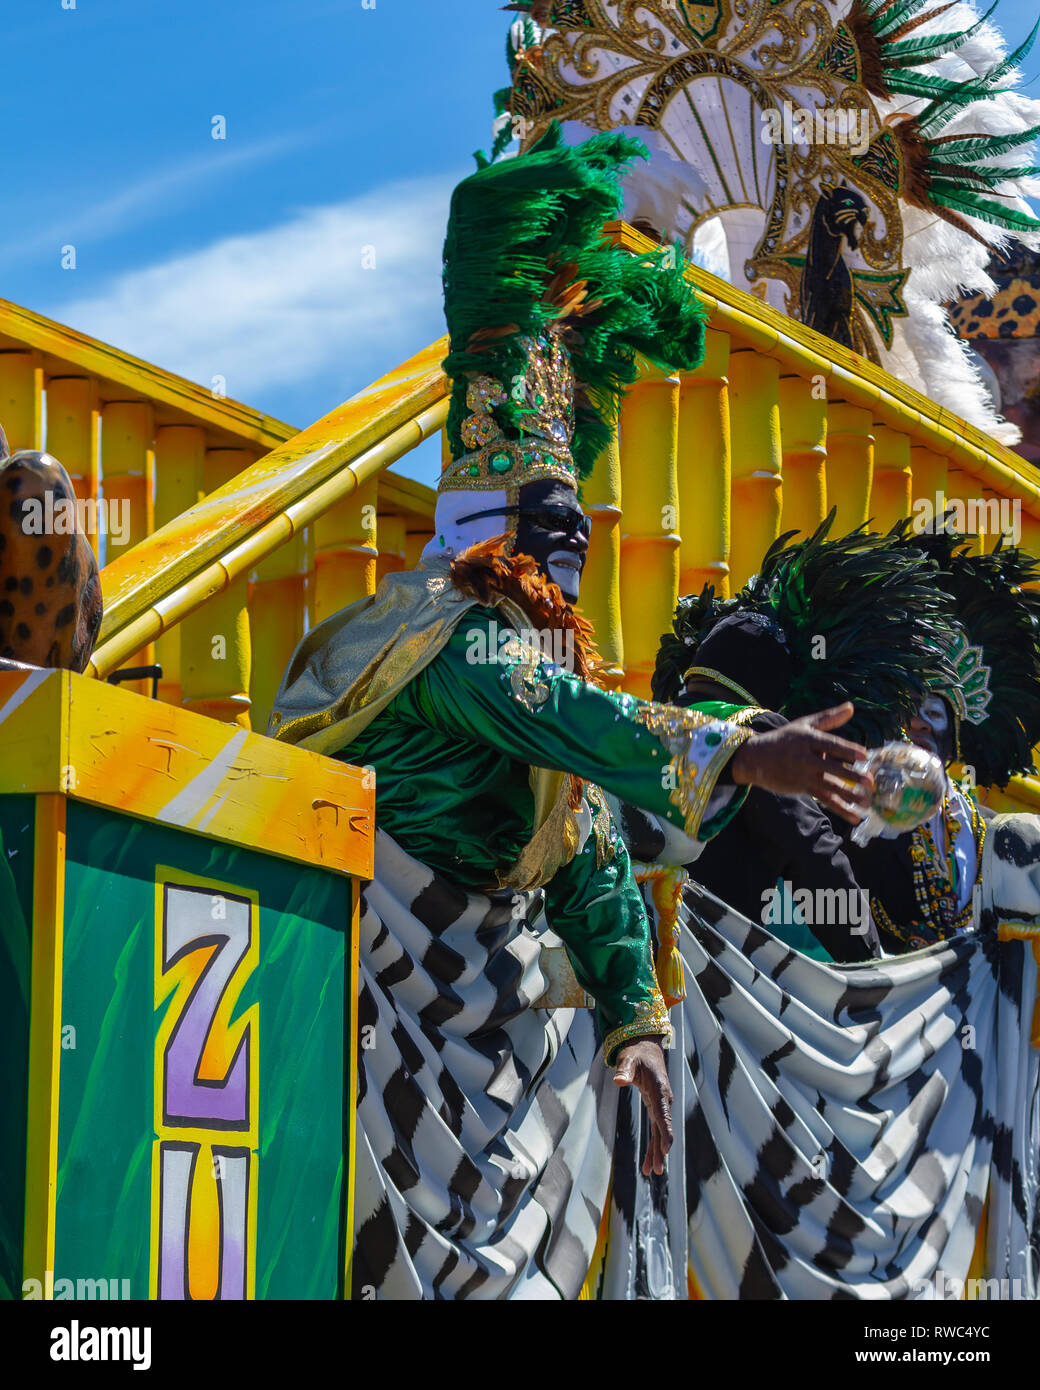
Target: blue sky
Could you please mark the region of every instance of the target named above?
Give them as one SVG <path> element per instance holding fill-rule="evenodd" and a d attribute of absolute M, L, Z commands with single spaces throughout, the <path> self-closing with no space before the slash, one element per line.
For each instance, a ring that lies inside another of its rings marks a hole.
<path fill-rule="evenodd" d="M 490 0 L 210 0 L 74 0 L 5 1 L 0 18 L 4 63 L 3 215 L 0 219 L 0 294 L 206 384 L 223 375 L 229 394 L 302 428 L 442 332 L 438 257 L 450 190 L 490 139 L 491 93 L 506 80 L 504 49 L 509 18 Z M 1013 42 L 1024 36 L 1036 16 L 1034 0 L 1003 0 L 996 17 Z M 437 456 L 428 448 L 402 470 L 433 481 Z M 1040 96 L 1040 59 L 1034 51 L 1025 66 L 1029 95 Z M 75 246 L 75 270 L 61 268 L 64 246 Z M 213 118 L 225 118 L 227 139 L 213 140 Z M 365 247 L 374 248 L 375 268 L 362 267 Z"/>

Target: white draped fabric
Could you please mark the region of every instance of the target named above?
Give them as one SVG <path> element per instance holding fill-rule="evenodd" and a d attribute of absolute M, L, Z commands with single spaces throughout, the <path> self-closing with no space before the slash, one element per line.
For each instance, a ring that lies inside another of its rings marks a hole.
<path fill-rule="evenodd" d="M 1037 972 L 1030 940 L 1007 936 L 1040 925 L 1040 818 L 1016 816 L 990 822 L 980 923 L 963 936 L 909 956 L 853 966 L 823 965 L 800 955 L 693 884 L 685 893 L 680 921 L 688 997 L 673 1013 L 678 1039 L 670 1058 L 677 1136 L 665 1177 L 648 1182 L 637 1175 L 648 1127 L 629 1093 L 620 1100 L 600 1057 L 591 1012 L 532 1008 L 545 989 L 536 940 L 505 898 L 465 894 L 409 857 L 384 833 L 378 837 L 376 879 L 364 892 L 360 1024 L 376 1042 L 361 1055 L 355 1295 L 391 1298 L 576 1298 L 594 1258 L 604 1205 L 612 1192 L 609 1247 L 599 1282 L 599 1297 L 765 1299 L 955 1297 L 972 1270 L 989 1278 L 983 1297 L 1037 1297 L 1040 1054 L 1031 1044 Z M 975 1249 L 985 1209 L 986 1251 Z"/>

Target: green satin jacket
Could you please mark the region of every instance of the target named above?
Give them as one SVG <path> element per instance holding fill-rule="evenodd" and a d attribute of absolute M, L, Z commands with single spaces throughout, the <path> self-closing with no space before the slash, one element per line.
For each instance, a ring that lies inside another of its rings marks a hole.
<path fill-rule="evenodd" d="M 468 891 L 489 891 L 501 886 L 503 870 L 517 861 L 535 831 L 536 803 L 528 773 L 533 766 L 576 775 L 591 784 L 574 857 L 556 869 L 545 885 L 546 919 L 567 947 L 579 984 L 597 1000 L 609 1064 L 621 1044 L 635 1037 L 668 1033 L 667 1012 L 655 978 L 646 911 L 624 846 L 596 789 L 600 787 L 668 820 L 694 838 L 707 839 L 730 820 L 744 796 L 736 791 L 713 797 L 717 776 L 750 731 L 698 712 L 656 705 L 589 685 L 550 662 L 503 624 L 494 610 L 477 607 L 465 614 L 443 649 L 337 757 L 376 770 L 377 822 L 411 855 Z"/>

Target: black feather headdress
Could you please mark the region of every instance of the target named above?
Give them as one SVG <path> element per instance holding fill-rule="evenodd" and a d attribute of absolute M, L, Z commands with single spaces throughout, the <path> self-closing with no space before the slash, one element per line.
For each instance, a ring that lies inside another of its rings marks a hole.
<path fill-rule="evenodd" d="M 940 569 L 940 581 L 951 600 L 965 636 L 952 647 L 953 681 L 936 686 L 949 698 L 960 718 L 961 756 L 980 786 L 1005 786 L 1013 775 L 1033 772 L 1033 749 L 1040 740 L 1040 594 L 1023 586 L 1040 582 L 1040 564 L 1034 556 L 1000 541 L 989 555 L 968 554 L 968 539 L 946 529 L 917 535 L 905 524 L 899 529 L 902 546 L 925 551 Z"/>
<path fill-rule="evenodd" d="M 792 532 L 778 539 L 764 558 L 760 572 L 731 600 L 716 602 L 708 589 L 700 597 L 680 601 L 673 634 L 663 641 L 653 690 L 657 699 L 676 686 L 676 673 L 700 664 L 698 656 L 717 624 L 738 611 L 769 618 L 782 635 L 790 673 L 779 711 L 790 719 L 851 700 L 856 705 L 855 717 L 841 733 L 872 747 L 898 737 L 934 681 L 952 677 L 944 655 L 956 638 L 948 597 L 937 582 L 937 565 L 924 551 L 862 529 L 831 540 L 834 511 L 811 537 L 790 546 Z"/>

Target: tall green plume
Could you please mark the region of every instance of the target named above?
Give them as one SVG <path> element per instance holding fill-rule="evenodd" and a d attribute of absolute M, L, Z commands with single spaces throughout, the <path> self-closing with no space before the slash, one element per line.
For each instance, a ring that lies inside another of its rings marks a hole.
<path fill-rule="evenodd" d="M 996 137 L 974 132 L 943 137 L 940 132 L 967 106 L 1011 89 L 997 86 L 1031 50 L 1040 29 L 1039 20 L 1022 44 L 981 74 L 959 81 L 920 68 L 961 48 L 988 21 L 995 5 L 966 29 L 906 37 L 953 6 L 950 2 L 932 6 L 929 0 L 854 0 L 845 21 L 857 44 L 862 82 L 873 96 L 890 101 L 898 93 L 928 102 L 917 115 L 895 115 L 890 122 L 900 148 L 903 172 L 901 191 L 908 203 L 933 213 L 984 244 L 988 242 L 967 218 L 976 218 L 1007 231 L 1026 233 L 1040 230 L 1040 221 L 1022 206 L 1013 206 L 1014 190 L 1006 191 L 999 186 L 1040 174 L 1040 167 L 1029 165 L 1009 167 L 986 163 L 1034 140 L 1040 129 Z"/>
<path fill-rule="evenodd" d="M 933 93 L 921 92 L 916 95 L 932 96 L 930 103 L 916 118 L 923 133 L 934 134 L 960 109 L 972 101 L 997 95 L 1011 89 L 998 87 L 997 83 L 1010 75 L 1014 69 L 1030 52 L 1040 29 L 1039 19 L 1023 43 L 979 77 L 962 83 L 946 79 L 935 79 L 945 85 L 945 89 L 937 88 Z"/>
<path fill-rule="evenodd" d="M 558 123 L 527 153 L 481 167 L 454 190 L 444 254 L 444 298 L 451 345 L 443 367 L 454 383 L 447 430 L 454 458 L 466 452 L 459 429 L 469 413 L 465 398 L 469 376 L 490 374 L 508 390 L 525 373 L 527 358 L 523 337 L 536 338 L 553 325 L 562 325 L 578 388 L 573 454 L 579 477 L 587 476 L 615 429 L 618 404 L 625 387 L 638 377 L 637 353 L 668 370 L 693 370 L 703 358 L 705 315 L 685 277 L 686 262 L 677 246 L 636 257 L 601 237 L 603 224 L 620 216 L 622 204 L 621 178 L 647 151 L 640 142 L 618 134 L 599 135 L 577 146 L 566 146 Z M 508 438 L 523 437 L 523 407 L 511 398 L 493 412 Z"/>
<path fill-rule="evenodd" d="M 1004 166 L 982 162 L 1006 154 L 1011 150 L 1034 141 L 1040 134 L 1040 126 L 1002 136 L 968 133 L 946 136 L 927 136 L 922 132 L 919 118 L 907 117 L 892 126 L 900 145 L 903 167 L 903 195 L 911 204 L 934 212 L 978 241 L 986 241 L 964 218 L 971 215 L 1006 230 L 1029 233 L 1040 229 L 1040 221 L 1029 212 L 1003 200 L 1017 195 L 1004 193 L 998 186 L 1022 178 L 1040 175 L 1040 165 Z"/>

